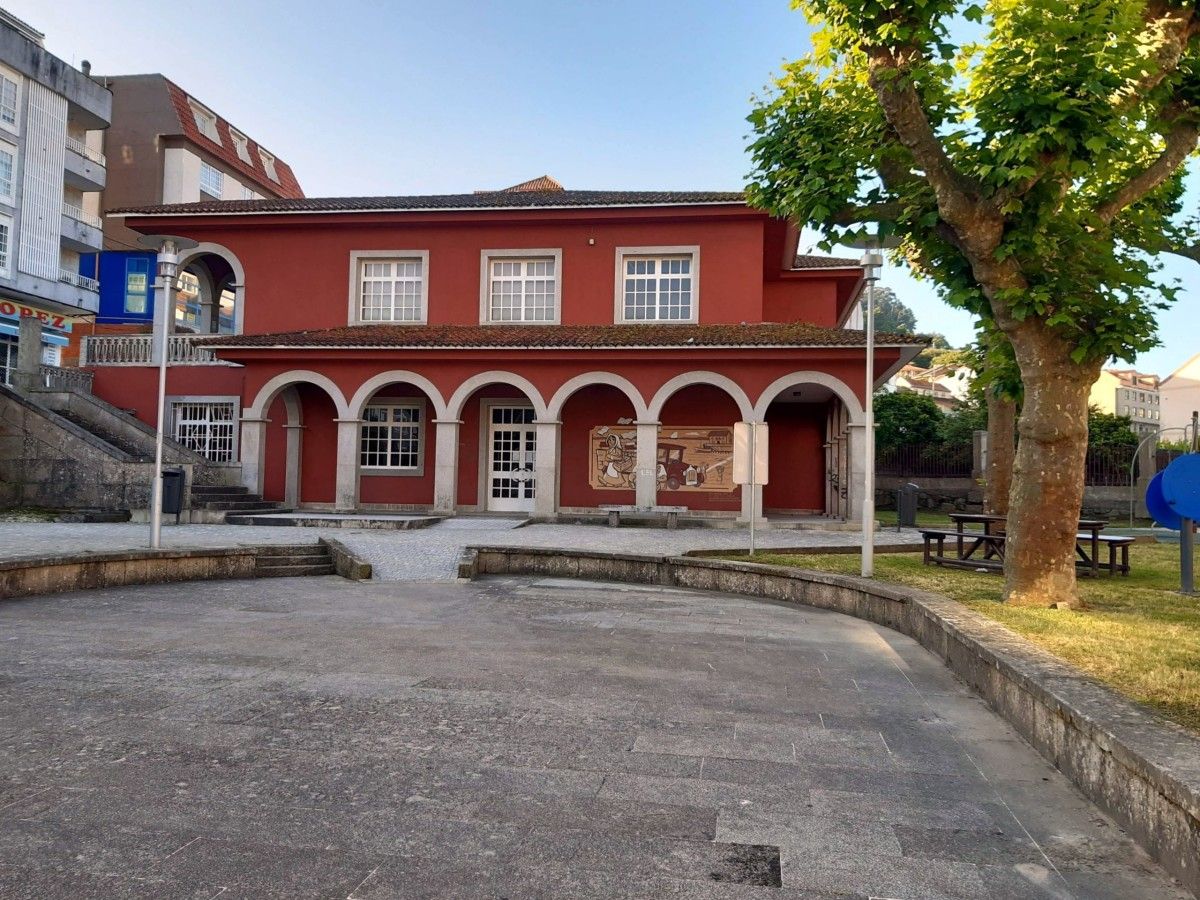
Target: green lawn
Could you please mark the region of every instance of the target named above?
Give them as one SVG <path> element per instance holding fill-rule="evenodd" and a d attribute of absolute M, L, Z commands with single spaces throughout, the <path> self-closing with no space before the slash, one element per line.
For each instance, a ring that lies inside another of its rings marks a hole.
<path fill-rule="evenodd" d="M 1006 626 L 1128 696 L 1150 706 L 1184 726 L 1200 732 L 1200 596 L 1188 598 L 1179 594 L 1179 549 L 1177 545 L 1138 543 L 1131 548 L 1132 573 L 1127 577 L 1080 579 L 1084 610 L 1057 610 L 1010 607 L 1000 602 L 1002 583 L 1001 576 L 925 566 L 919 554 L 880 554 L 875 557 L 876 577 L 948 596 Z M 752 561 L 858 575 L 861 568 L 858 554 L 796 555 L 757 553 Z M 745 553 L 728 557 L 745 561 Z"/>

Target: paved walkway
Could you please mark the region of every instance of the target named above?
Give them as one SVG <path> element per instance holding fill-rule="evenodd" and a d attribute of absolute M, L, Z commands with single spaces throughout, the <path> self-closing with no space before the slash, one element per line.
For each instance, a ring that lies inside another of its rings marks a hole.
<path fill-rule="evenodd" d="M 373 565 L 377 579 L 425 581 L 453 579 L 460 553 L 466 545 L 496 544 L 654 554 L 676 554 L 695 549 L 747 548 L 749 532 L 741 529 L 674 529 L 543 524 L 520 527 L 521 520 L 460 517 L 412 531 L 302 527 L 208 525 L 163 526 L 163 544 L 169 547 L 225 546 L 314 542 L 321 536 L 336 537 Z M 135 549 L 147 546 L 149 526 L 129 524 L 0 523 L 0 559 L 51 552 Z M 760 531 L 756 541 L 761 548 L 857 545 L 858 533 L 791 530 Z M 885 530 L 876 535 L 880 543 L 921 542 L 918 535 Z"/>
<path fill-rule="evenodd" d="M 350 583 L 334 577 L 139 587 L 30 598 L 0 604 L 0 892 L 4 898 L 478 898 L 698 898 L 732 900 L 852 897 L 937 898 L 1184 898 L 1155 866 L 930 655 L 902 635 L 833 613 L 675 590 L 523 579 L 441 584 Z"/>

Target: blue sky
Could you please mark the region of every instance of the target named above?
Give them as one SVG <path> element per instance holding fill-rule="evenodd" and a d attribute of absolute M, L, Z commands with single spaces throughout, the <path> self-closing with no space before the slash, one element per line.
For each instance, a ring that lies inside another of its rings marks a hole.
<path fill-rule="evenodd" d="M 808 28 L 786 0 L 610 0 L 604 3 L 552 0 L 397 2 L 251 0 L 149 5 L 122 0 L 6 0 L 6 8 L 47 34 L 46 47 L 74 64 L 89 58 L 97 75 L 161 71 L 293 166 L 308 195 L 333 195 L 456 192 L 499 187 L 546 173 L 577 189 L 739 189 L 750 166 L 745 151 L 750 97 L 770 80 L 782 61 L 808 49 Z M 1164 376 L 1200 350 L 1200 266 L 1182 259 L 1168 266 L 1188 287 L 1183 299 L 1160 319 L 1164 345 L 1139 359 L 1138 366 Z M 890 265 L 883 278 L 916 312 L 921 329 L 945 333 L 956 346 L 972 339 L 971 317 L 940 302 L 933 290 Z"/>

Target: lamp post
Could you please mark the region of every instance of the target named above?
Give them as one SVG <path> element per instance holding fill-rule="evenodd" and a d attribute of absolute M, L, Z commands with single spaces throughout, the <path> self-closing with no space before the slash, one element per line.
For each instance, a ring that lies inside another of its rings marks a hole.
<path fill-rule="evenodd" d="M 157 251 L 157 277 L 161 302 L 156 305 L 155 316 L 158 359 L 158 377 L 155 456 L 151 495 L 150 523 L 150 546 L 153 550 L 161 547 L 161 524 L 163 493 L 162 467 L 165 421 L 165 403 L 168 354 L 168 337 L 170 333 L 175 281 L 178 275 L 180 252 L 198 246 L 197 242 L 191 239 L 167 235 L 146 235 L 137 239 L 140 245 Z"/>

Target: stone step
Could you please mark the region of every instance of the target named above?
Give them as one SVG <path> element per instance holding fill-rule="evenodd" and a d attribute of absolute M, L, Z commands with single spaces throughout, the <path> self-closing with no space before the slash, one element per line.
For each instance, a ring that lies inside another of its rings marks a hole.
<path fill-rule="evenodd" d="M 195 485 L 191 486 L 193 495 L 202 495 L 207 498 L 210 497 L 243 497 L 250 496 L 249 490 L 245 486 L 237 485 Z"/>
<path fill-rule="evenodd" d="M 270 556 L 276 557 L 293 556 L 305 556 L 317 554 L 328 555 L 328 550 L 318 543 L 308 543 L 310 544 L 264 545 L 258 549 L 258 558 Z"/>
<path fill-rule="evenodd" d="M 209 499 L 202 497 L 193 497 L 193 508 L 222 511 L 273 511 L 278 512 L 283 511 L 282 505 L 276 501 L 249 498 L 243 499 Z"/>
<path fill-rule="evenodd" d="M 331 562 L 321 565 L 257 565 L 255 571 L 256 577 L 299 577 L 331 575 L 336 574 L 333 564 Z"/>
<path fill-rule="evenodd" d="M 301 555 L 259 555 L 256 560 L 256 568 L 268 568 L 282 566 L 324 566 L 332 564 L 328 553 L 312 553 Z"/>

